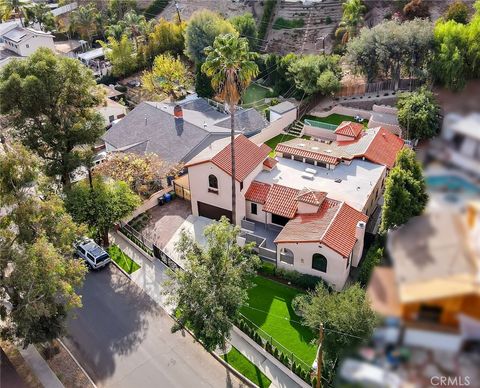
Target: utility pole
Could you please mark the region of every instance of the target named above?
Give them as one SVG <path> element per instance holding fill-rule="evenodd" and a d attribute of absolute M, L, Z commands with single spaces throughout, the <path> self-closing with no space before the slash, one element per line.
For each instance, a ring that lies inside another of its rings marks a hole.
<path fill-rule="evenodd" d="M 179 6 L 177 0 L 174 1 L 177 13 L 179 23 L 180 25 L 182 21 L 181 18 L 180 12 L 179 10 Z"/>
<path fill-rule="evenodd" d="M 324 332 L 324 328 L 322 323 L 320 323 L 319 332 L 319 346 L 317 360 L 317 381 L 316 388 L 321 388 L 322 384 L 321 385 L 322 367 L 322 361 L 323 357 L 322 356 L 323 348 Z"/>

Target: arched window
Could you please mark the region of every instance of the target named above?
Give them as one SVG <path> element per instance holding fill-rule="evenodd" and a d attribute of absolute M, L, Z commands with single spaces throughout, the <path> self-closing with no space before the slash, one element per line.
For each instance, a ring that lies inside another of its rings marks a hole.
<path fill-rule="evenodd" d="M 212 174 L 208 176 L 209 190 L 209 191 L 216 192 L 218 192 L 218 180 L 216 176 Z"/>
<path fill-rule="evenodd" d="M 325 256 L 321 254 L 317 253 L 315 253 L 312 257 L 312 268 L 319 271 L 327 273 L 327 260 Z"/>
<path fill-rule="evenodd" d="M 294 263 L 294 255 L 292 251 L 288 249 L 284 248 L 283 248 L 280 253 L 280 261 L 288 264 L 293 265 Z"/>

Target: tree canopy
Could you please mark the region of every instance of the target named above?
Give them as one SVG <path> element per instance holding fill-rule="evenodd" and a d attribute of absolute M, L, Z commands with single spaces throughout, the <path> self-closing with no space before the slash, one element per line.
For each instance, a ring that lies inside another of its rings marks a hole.
<path fill-rule="evenodd" d="M 109 241 L 108 232 L 113 225 L 132 213 L 135 208 L 140 205 L 140 199 L 130 188 L 127 183 L 120 181 L 105 181 L 100 177 L 96 177 L 93 181 L 93 190 L 85 180 L 74 185 L 66 194 L 65 205 L 68 211 L 76 222 L 85 224 L 89 226 L 91 234 L 95 236 L 98 241 L 102 241 L 106 247 Z"/>
<path fill-rule="evenodd" d="M 385 184 L 384 203 L 382 209 L 382 214 L 381 231 L 384 233 L 393 227 L 399 226 L 405 223 L 411 218 L 420 215 L 425 208 L 428 201 L 428 196 L 425 181 L 421 172 L 421 168 L 415 157 L 415 153 L 411 150 L 405 147 L 397 156 L 397 163 L 388 176 Z"/>
<path fill-rule="evenodd" d="M 0 316 L 2 320 L 1 337 L 5 339 L 12 339 L 26 346 L 31 343 L 44 343 L 65 334 L 65 322 L 68 311 L 72 308 L 81 306 L 81 299 L 75 292 L 75 287 L 81 286 L 86 269 L 81 261 L 73 260 L 72 253 L 74 240 L 84 234 L 85 229 L 76 225 L 66 212 L 59 197 L 49 194 L 43 194 L 40 200 L 40 186 L 34 184 L 39 175 L 39 161 L 23 147 L 15 145 L 7 147 L 5 153 L 0 155 L 0 203 L 5 206 L 6 214 L 2 216 L 0 226 L 0 298 L 10 303 L 0 306 Z"/>
<path fill-rule="evenodd" d="M 154 94 L 157 98 L 168 94 L 172 101 L 184 96 L 191 83 L 191 76 L 183 62 L 178 58 L 174 58 L 171 54 L 168 53 L 157 56 L 154 60 L 152 70 L 144 72 L 142 79 L 142 87 L 150 93 Z"/>
<path fill-rule="evenodd" d="M 82 164 L 82 151 L 79 146 L 93 144 L 104 131 L 104 119 L 93 108 L 101 102 L 102 96 L 97 88 L 92 72 L 77 60 L 60 56 L 45 48 L 41 48 L 26 59 L 12 62 L 5 66 L 0 74 L 0 112 L 6 116 L 7 124 L 14 129 L 15 135 L 29 148 L 44 160 L 47 175 L 52 177 L 61 176 L 63 184 L 68 184 L 70 180 L 69 174 Z"/>
<path fill-rule="evenodd" d="M 426 139 L 434 137 L 439 132 L 440 120 L 439 115 L 440 109 L 432 92 L 424 88 L 414 92 L 401 93 L 397 101 L 398 113 L 398 120 L 400 125 L 407 130 L 407 137 L 410 139 Z"/>
<path fill-rule="evenodd" d="M 129 75 L 135 71 L 137 67 L 137 63 L 134 46 L 131 40 L 124 34 L 119 41 L 112 36 L 108 36 L 107 42 L 98 41 L 105 50 L 105 55 L 112 65 L 112 74 L 117 77 L 123 77 Z"/>
<path fill-rule="evenodd" d="M 307 94 L 311 94 L 319 92 L 325 95 L 332 94 L 340 89 L 340 84 L 341 70 L 339 64 L 340 57 L 335 55 L 307 55 L 298 58 L 290 64 L 288 70 L 295 83 L 296 88 Z"/>
<path fill-rule="evenodd" d="M 460 0 L 457 0 L 449 5 L 443 16 L 446 21 L 452 20 L 458 23 L 464 24 L 468 24 L 470 10 L 467 4 Z"/>
<path fill-rule="evenodd" d="M 324 328 L 324 341 L 323 345 L 324 353 L 323 358 L 324 362 L 323 375 L 330 380 L 334 361 L 346 352 L 367 341 L 371 336 L 378 321 L 377 316 L 371 308 L 365 292 L 357 283 L 342 291 L 330 293 L 328 289 L 320 282 L 313 291 L 309 291 L 307 295 L 301 295 L 294 299 L 295 310 L 299 311 L 305 322 L 316 334 L 322 324 Z"/>
<path fill-rule="evenodd" d="M 258 33 L 256 23 L 254 18 L 251 13 L 245 13 L 245 14 L 232 17 L 229 20 L 241 37 L 247 38 L 249 45 L 250 50 L 254 51 L 258 45 Z"/>
<path fill-rule="evenodd" d="M 195 12 L 190 19 L 185 31 L 185 53 L 189 59 L 197 63 L 205 61 L 206 55 L 204 51 L 207 47 L 212 46 L 216 37 L 223 34 L 236 33 L 234 26 L 228 21 L 224 19 L 217 13 L 207 10 L 201 10 Z"/>
<path fill-rule="evenodd" d="M 343 14 L 339 26 L 335 32 L 336 36 L 341 36 L 342 43 L 347 43 L 350 38 L 354 37 L 357 33 L 363 22 L 363 16 L 366 11 L 366 8 L 362 1 L 363 0 L 348 0 L 342 4 L 343 10 Z"/>
<path fill-rule="evenodd" d="M 253 251 L 253 244 L 248 244 L 242 247 L 237 244 L 236 240 L 240 232 L 239 228 L 230 224 L 227 218 L 223 217 L 220 221 L 207 226 L 204 230 L 206 242 L 205 246 L 201 246 L 192 236 L 183 231 L 176 248 L 181 257 L 185 271 L 171 272 L 171 279 L 167 280 L 164 284 L 168 304 L 174 307 L 177 314 L 179 324 L 173 327 L 172 332 L 187 326 L 203 344 L 207 350 L 212 351 L 218 346 L 225 347 L 225 342 L 229 337 L 233 322 L 238 316 L 240 307 L 247 302 L 248 296 L 247 291 L 251 284 L 251 280 L 260 261 Z"/>

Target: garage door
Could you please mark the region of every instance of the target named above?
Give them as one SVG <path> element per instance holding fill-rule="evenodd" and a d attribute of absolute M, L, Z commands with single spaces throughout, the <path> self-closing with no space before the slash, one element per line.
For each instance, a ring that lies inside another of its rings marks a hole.
<path fill-rule="evenodd" d="M 208 204 L 201 202 L 197 202 L 199 215 L 208 218 L 218 220 L 223 216 L 226 216 L 231 222 L 232 216 L 232 212 L 229 210 L 221 208 Z"/>

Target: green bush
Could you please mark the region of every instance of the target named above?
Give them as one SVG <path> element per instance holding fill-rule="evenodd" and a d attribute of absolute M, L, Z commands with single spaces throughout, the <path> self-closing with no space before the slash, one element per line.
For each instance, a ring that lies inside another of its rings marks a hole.
<path fill-rule="evenodd" d="M 369 249 L 366 254 L 365 258 L 361 264 L 358 280 L 365 288 L 368 284 L 374 269 L 380 262 L 383 255 L 384 249 L 378 243 L 374 243 Z"/>
<path fill-rule="evenodd" d="M 282 279 L 288 282 L 297 287 L 307 290 L 314 289 L 319 282 L 322 282 L 330 291 L 331 287 L 327 284 L 320 278 L 312 275 L 304 274 L 299 273 L 298 271 L 281 268 L 276 268 L 274 264 L 270 263 L 263 263 L 258 272 L 264 276 L 275 277 Z"/>
<path fill-rule="evenodd" d="M 304 26 L 305 24 L 304 19 L 300 18 L 301 19 L 294 19 L 290 20 L 280 17 L 275 20 L 275 21 L 272 27 L 272 28 L 276 30 L 285 29 L 300 28 Z"/>
<path fill-rule="evenodd" d="M 327 24 L 331 24 L 332 22 L 332 20 L 330 16 L 327 16 L 325 20 L 326 25 Z"/>
<path fill-rule="evenodd" d="M 273 15 L 273 10 L 275 6 L 276 2 L 276 0 L 266 0 L 266 1 L 264 5 L 264 11 L 260 22 L 260 26 L 258 32 L 258 36 L 259 40 L 260 40 L 264 39 L 271 19 Z"/>
<path fill-rule="evenodd" d="M 292 373 L 293 371 L 296 375 L 297 373 L 297 367 L 298 367 L 296 363 L 297 362 L 293 362 L 291 366 Z"/>
<path fill-rule="evenodd" d="M 279 357 L 279 351 L 275 346 L 273 349 L 273 353 L 274 357 L 278 359 Z"/>

